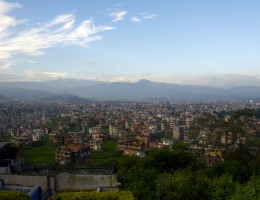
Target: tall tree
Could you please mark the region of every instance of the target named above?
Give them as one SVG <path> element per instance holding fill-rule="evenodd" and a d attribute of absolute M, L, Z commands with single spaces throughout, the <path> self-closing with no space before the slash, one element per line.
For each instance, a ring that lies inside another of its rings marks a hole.
<path fill-rule="evenodd" d="M 248 128 L 246 122 L 246 117 L 238 113 L 233 116 L 229 116 L 219 117 L 216 115 L 210 113 L 206 113 L 201 116 L 197 119 L 196 127 L 200 130 L 204 130 L 207 134 L 206 135 L 207 146 L 209 151 L 210 151 L 222 162 L 234 153 L 235 149 L 241 144 L 245 142 L 246 136 L 247 138 Z"/>

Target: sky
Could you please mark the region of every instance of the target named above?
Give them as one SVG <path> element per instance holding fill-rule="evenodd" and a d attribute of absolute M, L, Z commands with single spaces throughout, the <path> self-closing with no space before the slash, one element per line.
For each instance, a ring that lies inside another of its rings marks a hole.
<path fill-rule="evenodd" d="M 250 85 L 260 86 L 260 0 L 254 0 L 104 0 L 0 0 L 0 81 L 40 81 L 56 79 L 81 79 L 105 81 L 135 82 L 141 79 L 148 79 L 153 81 L 183 84 L 192 84 L 219 87 L 228 87 Z"/>

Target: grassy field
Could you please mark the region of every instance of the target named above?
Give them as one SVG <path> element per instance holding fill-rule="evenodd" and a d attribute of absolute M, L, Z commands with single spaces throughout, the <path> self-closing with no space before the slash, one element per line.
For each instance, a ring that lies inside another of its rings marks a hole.
<path fill-rule="evenodd" d="M 25 149 L 25 164 L 28 165 L 33 165 L 47 163 L 54 163 L 55 161 L 55 152 L 57 148 L 56 146 L 44 145 L 43 146 L 35 147 L 29 149 Z"/>
<path fill-rule="evenodd" d="M 107 141 L 106 143 L 105 141 L 103 148 L 103 152 L 93 151 L 91 152 L 91 156 L 90 156 L 92 165 L 93 164 L 104 163 L 109 163 L 120 162 L 120 160 L 124 159 L 124 156 L 120 155 L 118 155 L 117 150 L 117 142 L 115 141 Z"/>
<path fill-rule="evenodd" d="M 91 154 L 91 159 L 104 159 L 113 157 L 117 155 L 117 145 L 116 141 L 107 141 L 106 143 L 105 141 L 103 148 L 103 152 L 96 151 L 92 151 Z"/>
<path fill-rule="evenodd" d="M 55 152 L 57 148 L 57 147 L 52 144 L 46 139 L 44 142 L 44 145 L 27 149 L 25 149 L 25 164 L 28 165 L 38 165 L 50 163 L 48 164 L 54 164 L 55 162 Z M 103 148 L 103 152 L 96 151 L 92 151 L 91 154 L 90 158 L 90 162 L 88 161 L 87 163 L 81 162 L 80 164 L 86 165 L 91 164 L 97 164 L 108 163 L 121 160 L 123 156 L 117 154 L 117 142 L 115 141 L 106 141 L 104 144 Z"/>

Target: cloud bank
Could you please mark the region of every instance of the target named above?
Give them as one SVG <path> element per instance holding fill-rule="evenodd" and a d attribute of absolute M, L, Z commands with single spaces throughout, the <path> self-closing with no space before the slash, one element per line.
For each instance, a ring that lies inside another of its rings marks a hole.
<path fill-rule="evenodd" d="M 17 54 L 23 54 L 33 56 L 41 55 L 45 53 L 45 49 L 58 45 L 78 45 L 84 47 L 88 47 L 88 44 L 91 42 L 97 41 L 102 39 L 101 32 L 113 29 L 115 27 L 107 26 L 96 26 L 92 19 L 87 19 L 76 24 L 76 18 L 74 14 L 66 14 L 60 15 L 56 17 L 51 21 L 45 24 L 46 25 L 32 27 L 21 32 L 16 31 L 15 27 L 22 23 L 25 23 L 25 20 L 19 20 L 14 18 L 10 16 L 10 12 L 15 9 L 23 7 L 17 3 L 10 3 L 0 0 L 0 61 L 7 63 Z M 9 64 L 4 64 L 7 66 Z"/>

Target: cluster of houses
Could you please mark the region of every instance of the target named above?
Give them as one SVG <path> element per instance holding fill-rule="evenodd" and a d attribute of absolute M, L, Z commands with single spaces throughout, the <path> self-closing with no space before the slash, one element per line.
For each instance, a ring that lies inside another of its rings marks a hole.
<path fill-rule="evenodd" d="M 41 128 L 34 129 L 28 130 L 27 128 L 27 130 L 20 128 L 15 131 L 17 132 L 11 131 L 10 134 L 12 138 L 12 142 L 23 143 L 25 146 L 30 147 L 33 143 L 34 142 L 40 141 L 44 139 L 45 135 L 45 129 Z"/>
<path fill-rule="evenodd" d="M 56 152 L 56 161 L 61 164 L 72 163 L 78 161 L 86 161 L 90 156 L 90 151 L 103 151 L 103 143 L 108 139 L 109 135 L 99 126 L 95 126 L 90 128 L 89 129 L 85 120 L 82 127 L 82 131 L 78 131 L 74 132 L 68 130 L 71 128 L 66 125 L 62 125 L 58 127 L 58 129 L 49 130 L 48 136 L 51 141 L 59 146 Z"/>
<path fill-rule="evenodd" d="M 81 131 L 75 132 L 71 132 L 69 126 L 65 124 L 60 124 L 59 128 L 49 131 L 49 138 L 55 143 L 60 145 L 56 152 L 56 161 L 62 164 L 70 162 L 81 161 L 89 159 L 90 151 L 103 151 L 103 145 L 106 140 L 112 139 L 117 141 L 117 145 L 118 153 L 125 155 L 134 155 L 143 156 L 146 150 L 152 148 L 158 148 L 167 147 L 171 148 L 176 140 L 184 141 L 191 144 L 190 150 L 194 151 L 198 158 L 206 161 L 210 165 L 214 164 L 219 159 L 217 155 L 218 153 L 216 149 L 212 149 L 211 145 L 208 141 L 207 131 L 202 130 L 198 136 L 194 137 L 190 131 L 194 126 L 196 117 L 200 116 L 202 112 L 194 112 L 190 110 L 189 111 L 181 112 L 177 115 L 172 113 L 168 107 L 161 107 L 157 105 L 153 107 L 144 105 L 142 107 L 132 104 L 117 107 L 111 106 L 93 105 L 90 112 L 73 112 L 68 115 L 75 125 L 81 128 Z M 222 143 L 229 142 L 232 135 L 228 134 L 227 137 L 220 138 Z M 251 133 L 254 134 L 260 129 L 257 125 L 250 129 Z M 258 119 L 254 118 L 254 124 L 260 124 Z"/>
<path fill-rule="evenodd" d="M 14 106 L 9 105 L 4 109 L 0 109 L 0 115 L 5 117 L 0 121 L 3 125 L 4 129 L 12 138 L 12 142 L 17 143 L 23 143 L 25 147 L 30 147 L 33 142 L 40 141 L 47 135 L 53 142 L 59 146 L 56 152 L 56 161 L 62 164 L 70 162 L 81 161 L 89 159 L 90 151 L 103 151 L 103 144 L 109 139 L 117 140 L 118 153 L 125 155 L 138 155 L 142 156 L 147 149 L 154 148 L 171 147 L 176 139 L 190 143 L 196 153 L 200 157 L 212 156 L 208 147 L 207 140 L 207 132 L 203 131 L 197 136 L 192 135 L 191 129 L 194 125 L 196 118 L 205 111 L 212 112 L 216 112 L 234 110 L 249 106 L 253 108 L 258 108 L 260 104 L 248 104 L 244 102 L 218 103 L 198 103 L 184 104 L 156 103 L 122 103 L 98 103 L 76 104 L 71 103 L 49 104 L 18 104 Z M 260 120 L 253 117 L 249 123 L 250 127 L 249 131 L 251 135 L 260 133 Z M 58 127 L 44 128 L 54 120 L 67 118 L 67 122 L 59 122 Z M 221 138 L 223 143 L 230 140 L 227 138 Z M 12 116 L 7 117 L 9 109 L 11 109 Z"/>

